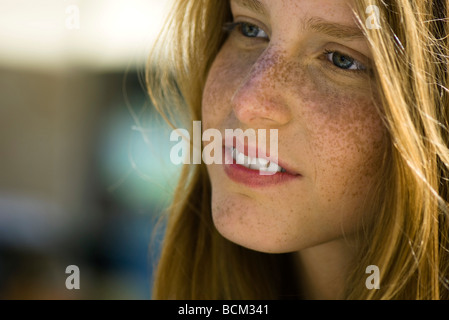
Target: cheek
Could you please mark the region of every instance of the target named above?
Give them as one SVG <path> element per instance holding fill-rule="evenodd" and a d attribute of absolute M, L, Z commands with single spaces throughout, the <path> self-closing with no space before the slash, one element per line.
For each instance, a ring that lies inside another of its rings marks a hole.
<path fill-rule="evenodd" d="M 329 93 L 324 97 L 315 102 L 319 105 L 313 113 L 306 110 L 304 116 L 308 120 L 307 133 L 311 154 L 313 154 L 314 164 L 313 170 L 317 187 L 330 203 L 340 198 L 343 203 L 361 203 L 368 195 L 370 186 L 375 182 L 376 173 L 380 171 L 383 156 L 386 144 L 386 131 L 373 103 L 366 96 L 350 94 Z"/>

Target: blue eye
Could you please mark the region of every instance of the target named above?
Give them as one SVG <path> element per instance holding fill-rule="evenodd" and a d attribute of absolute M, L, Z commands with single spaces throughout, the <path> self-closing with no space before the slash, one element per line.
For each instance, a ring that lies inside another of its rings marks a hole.
<path fill-rule="evenodd" d="M 244 37 L 251 38 L 258 38 L 269 39 L 269 38 L 265 31 L 257 26 L 249 23 L 243 22 L 235 22 L 233 23 L 229 23 L 225 24 L 224 29 L 229 32 L 232 31 L 237 28 L 237 29 Z"/>
<path fill-rule="evenodd" d="M 325 54 L 328 60 L 334 64 L 337 67 L 341 69 L 350 70 L 365 70 L 366 68 L 363 64 L 349 56 L 348 56 L 336 51 L 326 51 Z"/>
<path fill-rule="evenodd" d="M 254 25 L 242 22 L 241 24 L 240 22 L 240 29 L 242 34 L 247 37 L 251 37 L 268 38 L 267 34 L 261 29 L 258 27 Z"/>

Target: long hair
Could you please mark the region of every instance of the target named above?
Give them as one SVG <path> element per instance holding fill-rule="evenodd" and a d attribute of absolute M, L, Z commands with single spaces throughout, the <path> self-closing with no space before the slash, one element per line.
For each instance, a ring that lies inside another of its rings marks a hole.
<path fill-rule="evenodd" d="M 449 224 L 447 203 L 449 199 L 449 118 L 448 64 L 449 44 L 448 0 L 420 1 L 398 0 L 360 0 L 354 9 L 360 26 L 366 34 L 372 52 L 374 77 L 379 94 L 378 109 L 388 133 L 388 140 L 379 180 L 371 199 L 376 210 L 375 216 L 359 235 L 358 258 L 345 285 L 345 299 L 449 299 Z M 215 229 L 211 215 L 211 187 L 205 164 L 184 166 L 173 202 L 167 212 L 166 231 L 153 289 L 153 299 L 273 299 L 294 298 L 298 289 L 290 286 L 295 273 L 291 254 L 266 254 L 246 249 L 223 238 Z M 147 71 L 148 90 L 153 103 L 169 123 L 176 127 L 183 115 L 184 124 L 188 129 L 192 120 L 201 120 L 201 104 L 203 89 L 209 69 L 226 37 L 222 29 L 223 24 L 231 19 L 229 0 L 184 0 L 176 2 L 170 19 L 149 61 L 158 68 Z M 380 290 L 368 290 L 365 285 L 366 276 L 365 268 L 369 265 L 377 265 L 380 271 Z M 367 29 L 365 9 L 374 4 L 380 9 L 380 29 Z"/>

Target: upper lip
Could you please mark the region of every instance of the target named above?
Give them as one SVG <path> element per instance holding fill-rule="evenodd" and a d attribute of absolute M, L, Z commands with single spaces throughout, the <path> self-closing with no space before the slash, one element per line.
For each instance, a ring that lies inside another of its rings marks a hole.
<path fill-rule="evenodd" d="M 237 138 L 233 136 L 229 139 L 224 138 L 223 141 L 225 148 L 236 148 L 238 152 L 242 153 L 246 156 L 253 158 L 254 157 L 262 158 L 275 163 L 284 169 L 287 174 L 296 175 L 301 175 L 293 170 L 290 165 L 279 159 L 278 155 L 274 155 L 268 154 L 265 145 L 257 146 L 252 145 L 245 143 L 237 143 Z M 241 149 L 243 146 L 243 150 Z"/>

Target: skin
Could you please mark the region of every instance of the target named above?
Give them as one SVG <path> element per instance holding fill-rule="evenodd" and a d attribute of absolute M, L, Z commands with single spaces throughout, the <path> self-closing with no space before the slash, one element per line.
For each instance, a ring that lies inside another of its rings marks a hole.
<path fill-rule="evenodd" d="M 219 232 L 227 239 L 250 249 L 270 253 L 297 252 L 298 273 L 304 298 L 340 298 L 344 279 L 353 255 L 353 235 L 361 226 L 361 218 L 373 215 L 363 206 L 369 204 L 370 188 L 375 181 L 375 173 L 379 171 L 385 147 L 385 131 L 373 100 L 374 88 L 369 84 L 369 73 L 338 69 L 325 55 L 324 49 L 338 51 L 368 65 L 371 57 L 365 38 L 345 40 L 328 36 L 304 27 L 304 22 L 311 18 L 320 18 L 330 22 L 356 27 L 349 1 L 339 0 L 295 0 L 261 1 L 266 11 L 265 15 L 243 7 L 238 1 L 230 0 L 234 20 L 248 22 L 257 26 L 266 32 L 270 39 L 244 37 L 238 28 L 233 30 L 218 54 L 209 72 L 203 96 L 202 113 L 203 129 L 216 128 L 224 134 L 224 129 L 278 129 L 278 158 L 288 164 L 301 177 L 279 184 L 256 188 L 232 181 L 226 174 L 222 164 L 207 165 L 212 187 L 212 211 L 214 224 Z"/>

